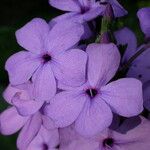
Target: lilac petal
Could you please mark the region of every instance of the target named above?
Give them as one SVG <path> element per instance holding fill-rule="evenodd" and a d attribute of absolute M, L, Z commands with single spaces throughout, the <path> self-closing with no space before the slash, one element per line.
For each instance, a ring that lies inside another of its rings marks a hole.
<path fill-rule="evenodd" d="M 10 107 L 12 108 L 9 108 L 0 114 L 0 132 L 5 135 L 10 135 L 15 133 L 21 129 L 23 125 L 27 122 L 28 117 L 23 117 L 19 115 L 15 107 Z"/>
<path fill-rule="evenodd" d="M 128 61 L 131 57 L 132 56 L 135 54 L 137 47 L 137 40 L 135 35 L 134 32 L 132 32 L 129 28 L 125 27 L 126 28 L 123 28 L 115 32 L 114 34 L 117 41 L 117 45 L 126 45 L 127 43 L 127 48 L 124 54 L 122 61 L 123 63 L 127 63 L 125 62 Z"/>
<path fill-rule="evenodd" d="M 120 60 L 120 56 L 119 52 L 117 48 L 114 44 L 90 44 L 87 48 L 87 52 L 89 57 L 88 64 L 88 77 L 89 81 L 92 86 L 96 86 L 98 83 L 102 85 L 107 83 L 115 74 L 119 66 Z"/>
<path fill-rule="evenodd" d="M 150 69 L 150 64 L 149 60 L 150 54 L 150 48 L 148 49 L 144 52 L 136 59 L 135 60 L 132 64 L 128 71 L 127 76 L 128 77 L 132 77 L 136 78 L 140 80 L 144 83 L 148 81 L 150 78 L 149 79 Z M 143 44 L 142 46 L 140 46 L 139 50 L 144 46 Z"/>
<path fill-rule="evenodd" d="M 98 97 L 94 99 L 93 100 L 92 102 L 88 100 L 84 106 L 84 108 L 75 122 L 75 128 L 79 134 L 83 135 L 84 136 L 93 136 L 99 133 L 110 125 L 112 121 L 112 113 L 108 105 L 99 97 Z"/>
<path fill-rule="evenodd" d="M 85 12 L 82 16 L 84 23 L 86 21 L 90 21 L 96 18 L 97 16 L 102 15 L 103 11 L 104 13 L 105 7 L 103 5 L 95 4 L 94 6 L 89 9 L 89 11 Z"/>
<path fill-rule="evenodd" d="M 85 22 L 83 25 L 84 27 L 84 33 L 82 37 L 83 40 L 86 39 L 90 38 L 93 34 L 93 33 L 88 24 L 88 23 Z"/>
<path fill-rule="evenodd" d="M 72 86 L 77 86 L 82 85 L 85 81 L 85 73 L 86 69 L 87 55 L 84 51 L 77 49 L 73 49 L 68 51 L 67 51 L 58 56 L 53 64 L 53 68 L 52 68 L 56 77 L 62 84 Z"/>
<path fill-rule="evenodd" d="M 70 11 L 79 12 L 80 11 L 80 7 L 77 1 L 71 0 L 49 0 L 50 5 L 58 9 L 66 11 Z"/>
<path fill-rule="evenodd" d="M 109 0 L 109 2 L 112 6 L 114 12 L 114 16 L 117 17 L 121 17 L 125 15 L 127 15 L 128 12 L 119 4 L 117 0 Z"/>
<path fill-rule="evenodd" d="M 39 66 L 41 62 L 36 58 L 36 56 L 29 52 L 24 51 L 20 51 L 22 52 L 19 52 L 13 55 L 8 59 L 6 63 L 5 68 L 8 72 L 9 76 L 9 81 L 10 79 L 11 84 L 15 85 L 24 83 L 28 81 L 30 79 L 34 72 Z"/>
<path fill-rule="evenodd" d="M 3 96 L 7 103 L 12 104 L 12 99 L 16 93 L 20 93 L 24 92 L 24 90 L 19 89 L 14 86 L 13 86 L 9 84 L 7 88 L 5 90 L 3 94 Z"/>
<path fill-rule="evenodd" d="M 48 105 L 45 109 L 45 114 L 52 118 L 57 126 L 59 127 L 63 127 L 67 126 L 71 124 L 75 121 L 82 109 L 85 101 L 86 100 L 85 97 L 78 93 L 66 92 L 62 92 L 58 94 L 53 98 L 53 100 L 50 105 Z"/>
<path fill-rule="evenodd" d="M 51 150 L 51 148 L 55 148 L 59 143 L 59 136 L 58 131 L 57 129 L 53 130 L 49 130 L 45 129 L 42 125 L 41 128 L 38 134 L 37 135 L 30 144 L 27 149 L 28 150 L 46 150 L 43 148 L 48 147 L 48 150 Z"/>
<path fill-rule="evenodd" d="M 55 24 L 67 21 L 78 22 L 80 22 L 79 18 L 79 14 L 75 12 L 69 12 L 71 13 L 66 13 L 58 16 L 54 18 L 49 22 L 49 26 L 52 27 L 54 27 L 54 25 L 57 25 Z"/>
<path fill-rule="evenodd" d="M 150 81 L 149 81 L 143 84 L 143 89 L 144 103 L 144 107 L 148 109 L 150 112 Z"/>
<path fill-rule="evenodd" d="M 31 52 L 39 54 L 42 50 L 43 52 L 44 44 L 43 46 L 44 42 L 43 41 L 47 35 L 49 31 L 49 26 L 46 22 L 45 20 L 38 18 L 36 18 L 32 20 L 23 27 L 16 32 L 16 35 L 17 41 L 21 46 L 27 50 L 31 51 Z"/>
<path fill-rule="evenodd" d="M 127 117 L 129 117 L 137 115 L 142 112 L 143 108 L 143 104 L 142 89 L 142 85 L 140 81 L 136 79 L 132 78 L 123 78 L 125 79 L 120 79 L 116 81 L 112 82 L 107 85 L 103 87 L 102 87 L 101 91 L 102 95 L 101 94 L 102 99 L 104 99 L 111 107 L 114 112 L 120 115 Z"/>
<path fill-rule="evenodd" d="M 148 37 L 150 37 L 150 9 L 148 6 L 147 8 L 143 8 L 138 11 L 137 15 L 139 19 L 141 27 L 142 30 L 144 34 Z"/>
<path fill-rule="evenodd" d="M 35 101 L 30 99 L 21 99 L 21 98 L 20 96 L 16 94 L 12 99 L 12 102 L 13 104 L 17 109 L 20 115 L 24 116 L 28 116 L 33 114 L 35 113 L 42 107 L 43 103 L 44 102 L 39 101 Z"/>
<path fill-rule="evenodd" d="M 150 146 L 150 139 L 149 135 L 150 131 L 150 122 L 146 119 L 142 118 L 142 120 L 141 124 L 140 124 L 136 127 L 131 130 L 130 130 L 125 134 L 119 134 L 116 132 L 114 132 L 114 135 L 113 135 L 116 140 L 120 142 L 121 143 L 118 143 L 120 149 L 129 150 L 136 150 L 138 148 L 140 150 L 148 150 Z M 131 122 L 134 124 L 133 120 L 130 119 L 130 120 L 125 121 L 123 125 L 122 124 L 121 128 L 126 128 L 127 122 L 131 121 L 130 122 L 131 125 Z"/>
<path fill-rule="evenodd" d="M 56 91 L 56 82 L 51 68 L 50 64 L 46 64 L 44 65 L 40 68 L 39 69 L 34 76 L 33 82 L 34 86 L 34 90 L 33 95 L 34 93 L 34 98 L 41 101 L 48 101 L 55 95 Z"/>
<path fill-rule="evenodd" d="M 83 35 L 84 31 L 83 25 L 82 25 L 78 23 L 74 23 L 70 21 L 64 21 L 55 25 L 50 32 L 48 36 L 48 37 L 45 42 L 46 42 L 46 47 L 48 52 L 49 51 L 52 55 L 56 55 L 59 54 L 64 51 L 67 50 L 73 46 L 80 41 L 81 36 Z"/>
<path fill-rule="evenodd" d="M 62 15 L 61 15 L 57 17 L 56 17 L 49 22 L 49 26 L 52 27 L 56 24 L 61 22 L 70 21 L 79 23 L 83 23 L 84 29 L 84 33 L 82 37 L 80 38 L 82 39 L 86 39 L 90 38 L 93 34 L 90 28 L 89 29 L 89 25 L 84 21 L 83 22 L 83 17 L 80 16 L 82 15 L 75 13 L 67 13 Z"/>
<path fill-rule="evenodd" d="M 37 113 L 31 117 L 22 129 L 18 137 L 17 141 L 17 145 L 18 149 L 25 150 L 26 150 L 26 149 L 31 142 L 35 137 L 39 131 L 41 126 L 42 121 L 41 118 L 41 114 L 39 113 Z"/>
<path fill-rule="evenodd" d="M 56 128 L 56 126 L 53 120 L 47 116 L 43 115 L 42 114 L 42 119 L 43 125 L 46 129 L 51 130 Z M 44 106 L 43 109 L 44 111 Z"/>

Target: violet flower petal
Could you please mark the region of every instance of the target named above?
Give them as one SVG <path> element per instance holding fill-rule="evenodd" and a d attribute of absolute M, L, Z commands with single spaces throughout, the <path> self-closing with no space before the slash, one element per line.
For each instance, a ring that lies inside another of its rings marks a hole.
<path fill-rule="evenodd" d="M 58 94 L 53 98 L 53 100 L 50 105 L 48 105 L 45 109 L 45 114 L 52 118 L 57 126 L 60 127 L 64 127 L 69 125 L 73 123 L 78 116 L 82 109 L 86 99 L 85 98 L 85 97 L 81 95 L 77 92 L 78 93 L 66 92 L 62 92 Z"/>
<path fill-rule="evenodd" d="M 42 107 L 43 103 L 44 102 L 38 101 L 37 101 L 29 99 L 21 99 L 21 98 L 20 96 L 16 94 L 12 99 L 13 106 L 14 105 L 17 109 L 18 113 L 23 116 L 27 116 L 31 115 L 35 113 Z"/>
<path fill-rule="evenodd" d="M 126 45 L 127 43 L 127 49 L 126 49 L 122 59 L 122 62 L 123 64 L 127 62 L 125 61 L 128 61 L 135 53 L 137 49 L 137 40 L 135 35 L 134 32 L 132 32 L 129 28 L 125 27 L 126 28 L 123 28 L 119 30 L 114 33 L 117 43 L 117 45 Z"/>
<path fill-rule="evenodd" d="M 55 62 L 53 63 L 52 68 L 54 72 L 55 77 L 59 80 L 62 84 L 72 86 L 77 86 L 82 85 L 85 81 L 86 64 L 87 60 L 87 55 L 84 51 L 77 49 L 72 49 L 68 51 L 65 51 L 67 52 L 61 54 L 57 57 L 55 58 Z"/>
<path fill-rule="evenodd" d="M 11 84 L 15 85 L 20 84 L 22 84 L 26 82 L 30 79 L 34 72 L 40 65 L 41 62 L 39 61 L 35 55 L 29 52 L 24 51 L 20 51 L 22 52 L 19 52 L 13 55 L 8 59 L 6 63 L 5 68 L 8 72 L 9 76 L 9 81 L 10 79 Z"/>
<path fill-rule="evenodd" d="M 55 25 L 49 33 L 49 34 L 45 42 L 46 48 L 49 53 L 53 55 L 57 55 L 66 50 L 67 50 L 79 42 L 82 35 L 83 35 L 84 31 L 84 29 L 82 25 L 78 23 L 74 23 L 69 21 L 63 21 L 65 22 L 61 22 Z"/>
<path fill-rule="evenodd" d="M 88 62 L 88 79 L 90 83 L 90 85 L 95 86 L 98 84 L 104 85 L 105 84 L 114 76 L 119 66 L 120 60 L 120 56 L 119 52 L 117 48 L 114 44 L 90 44 L 87 48 L 86 53 L 87 51 L 89 59 Z"/>
<path fill-rule="evenodd" d="M 41 101 L 50 101 L 51 98 L 55 95 L 56 91 L 56 83 L 53 72 L 52 71 L 50 64 L 46 63 L 48 64 L 46 64 L 37 70 L 38 71 L 34 74 L 33 81 L 34 88 L 33 91 L 33 97 L 38 100 Z"/>
<path fill-rule="evenodd" d="M 80 11 L 80 7 L 78 1 L 77 0 L 73 1 L 75 0 L 49 0 L 50 5 L 58 9 L 60 9 L 66 11 L 73 11 L 77 12 L 78 11 L 79 12 Z"/>
<path fill-rule="evenodd" d="M 39 131 L 41 126 L 42 121 L 41 118 L 41 114 L 39 113 L 37 113 L 31 117 L 22 129 L 20 133 L 19 134 L 17 141 L 17 145 L 18 149 L 25 150 L 26 150 L 26 149 L 31 142 L 35 137 Z"/>
<path fill-rule="evenodd" d="M 150 37 L 150 7 L 146 7 L 148 8 L 143 8 L 138 11 L 137 15 L 139 19 L 141 27 L 141 28 L 143 32 L 146 36 L 146 37 Z"/>
<path fill-rule="evenodd" d="M 114 112 L 120 115 L 127 117 L 129 117 L 137 115 L 142 112 L 143 108 L 142 85 L 140 81 L 136 79 L 132 78 L 123 78 L 125 79 L 120 79 L 116 81 L 112 82 L 105 86 L 101 88 L 102 96 L 101 94 L 102 99 L 104 99 L 110 106 Z"/>
<path fill-rule="evenodd" d="M 38 54 L 44 49 L 43 41 L 47 35 L 49 31 L 49 26 L 46 22 L 45 20 L 38 18 L 36 18 L 32 20 L 23 27 L 16 32 L 16 35 L 17 41 L 21 46 L 27 50 L 32 52 Z"/>
<path fill-rule="evenodd" d="M 92 101 L 88 100 L 84 106 L 83 110 L 82 111 L 79 116 L 75 122 L 75 128 L 77 132 L 82 135 L 87 137 L 96 135 L 96 134 L 100 132 L 106 128 L 111 124 L 113 116 L 112 115 L 111 109 L 109 107 L 99 96 Z"/>
<path fill-rule="evenodd" d="M 19 115 L 15 107 L 12 107 L 5 110 L 5 111 L 0 114 L 0 133 L 4 134 L 5 135 L 10 135 L 15 133 L 20 130 L 27 121 L 28 117 L 23 117 Z"/>

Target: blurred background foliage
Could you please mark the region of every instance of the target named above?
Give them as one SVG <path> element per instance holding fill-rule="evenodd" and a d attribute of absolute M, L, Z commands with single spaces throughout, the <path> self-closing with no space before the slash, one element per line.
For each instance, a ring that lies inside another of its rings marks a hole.
<path fill-rule="evenodd" d="M 49 0 L 23 0 L 25 1 L 19 0 L 0 0 L 0 55 L 0 107 L 0 112 L 1 112 L 6 108 L 9 106 L 3 101 L 2 94 L 4 90 L 8 84 L 8 77 L 6 72 L 4 69 L 5 62 L 9 56 L 13 54 L 22 49 L 17 43 L 15 37 L 15 31 L 19 28 L 21 27 L 33 18 L 36 17 L 41 17 L 47 20 L 48 21 L 52 18 L 58 15 L 62 14 L 62 12 L 53 8 L 49 6 L 48 1 Z M 119 28 L 124 26 L 128 27 L 134 31 L 137 37 L 139 45 L 140 44 L 141 44 L 143 40 L 143 35 L 139 27 L 138 20 L 136 16 L 137 11 L 139 8 L 146 7 L 150 6 L 150 1 L 148 0 L 119 0 L 120 3 L 128 10 L 129 14 L 123 18 L 117 19 L 116 27 L 114 28 Z M 10 136 L 4 136 L 0 135 L 0 149 L 5 150 L 16 150 L 15 141 L 16 143 L 16 135 Z"/>

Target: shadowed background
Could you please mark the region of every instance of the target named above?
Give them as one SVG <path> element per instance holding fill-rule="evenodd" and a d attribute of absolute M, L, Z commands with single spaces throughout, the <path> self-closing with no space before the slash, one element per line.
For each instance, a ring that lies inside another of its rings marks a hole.
<path fill-rule="evenodd" d="M 21 27 L 33 18 L 36 17 L 40 17 L 45 19 L 48 21 L 52 18 L 58 15 L 62 14 L 62 12 L 53 8 L 49 6 L 48 1 L 49 0 L 0 0 L 0 112 L 1 112 L 9 106 L 4 102 L 4 101 L 2 97 L 2 93 L 8 84 L 8 78 L 7 73 L 4 69 L 5 62 L 9 56 L 13 54 L 22 49 L 17 43 L 15 37 L 15 31 L 19 28 Z M 138 43 L 140 44 L 143 40 L 143 35 L 139 27 L 138 22 L 136 15 L 137 10 L 142 7 L 150 7 L 150 1 L 146 0 L 119 0 L 120 3 L 128 10 L 129 14 L 125 17 L 122 18 L 117 21 L 116 27 L 121 27 L 126 26 L 132 29 L 136 34 L 138 39 Z M 9 136 L 4 136 L 0 135 L 0 148 L 3 150 L 16 150 L 15 144 L 17 135 Z"/>

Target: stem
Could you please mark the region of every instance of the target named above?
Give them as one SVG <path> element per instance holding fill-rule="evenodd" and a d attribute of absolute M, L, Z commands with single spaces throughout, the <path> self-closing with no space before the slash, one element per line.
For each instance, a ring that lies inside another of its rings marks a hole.
<path fill-rule="evenodd" d="M 95 42 L 97 43 L 101 42 L 102 43 L 109 43 L 110 39 L 109 38 L 109 33 L 111 25 L 111 23 L 114 17 L 113 10 L 110 4 L 108 3 L 106 6 L 106 11 L 105 9 L 104 15 L 102 19 L 101 25 L 101 29 L 100 33 L 97 37 Z"/>
<path fill-rule="evenodd" d="M 137 57 L 139 56 L 149 48 L 150 48 L 150 43 L 147 44 L 138 51 L 136 51 L 138 52 L 134 54 L 122 68 L 121 70 L 125 70 L 128 69 L 128 68 Z"/>

